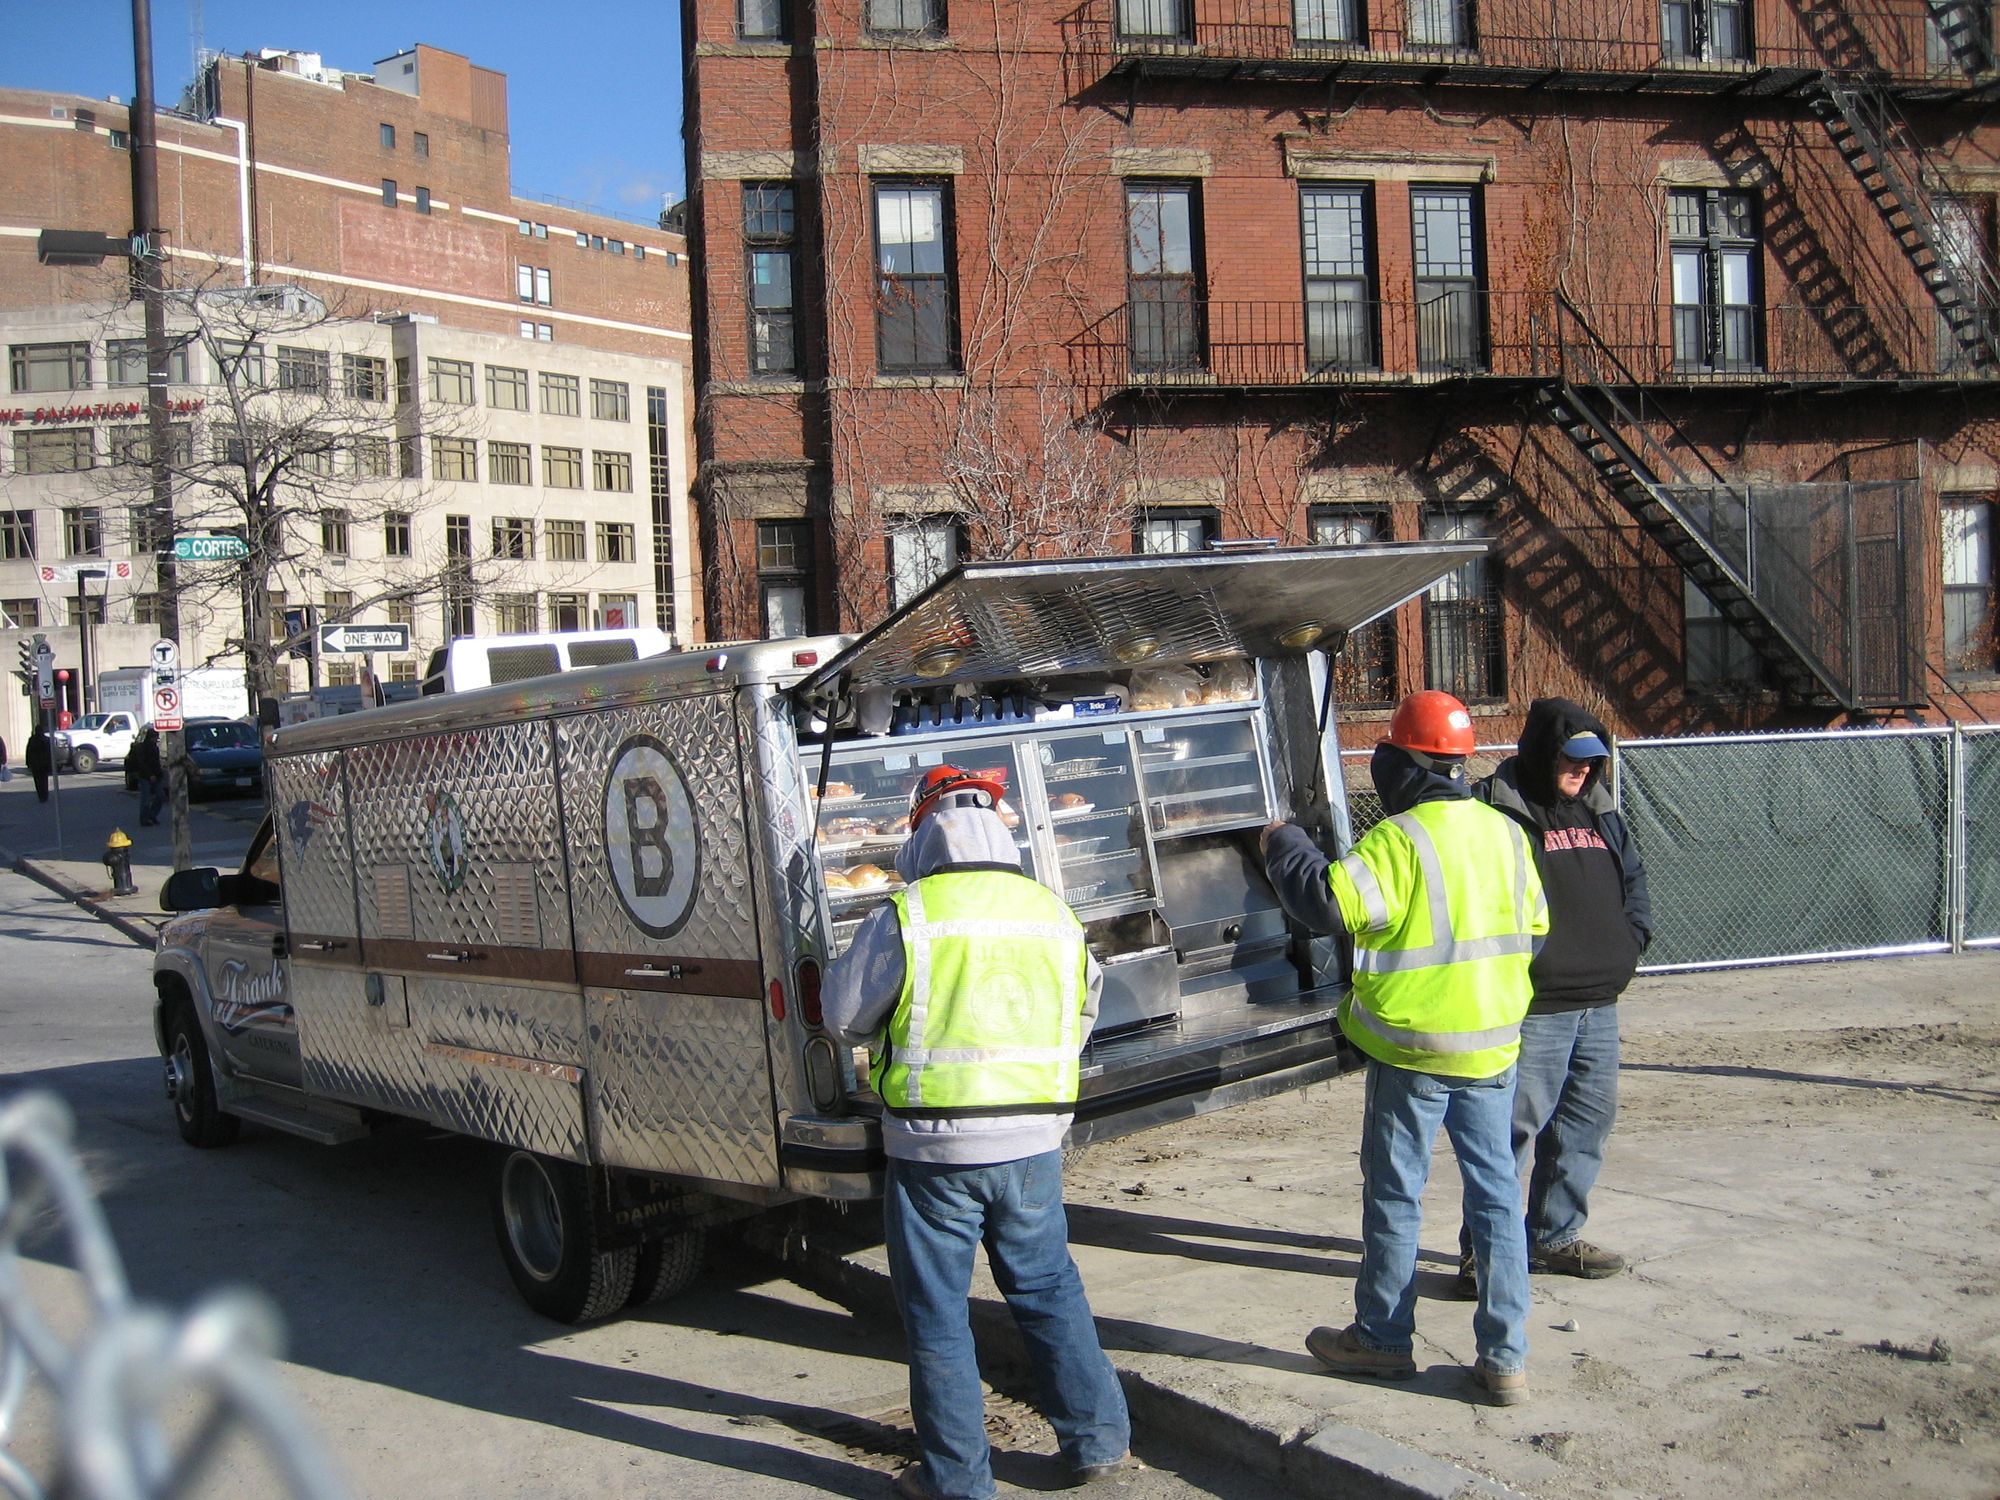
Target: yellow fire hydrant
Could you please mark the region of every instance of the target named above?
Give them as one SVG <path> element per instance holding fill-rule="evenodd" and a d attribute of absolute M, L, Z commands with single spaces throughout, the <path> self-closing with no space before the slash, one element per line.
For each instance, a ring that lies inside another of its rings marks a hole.
<path fill-rule="evenodd" d="M 113 879 L 112 895 L 117 896 L 136 894 L 138 890 L 131 873 L 131 841 L 122 829 L 114 829 L 109 836 L 101 859 Z"/>

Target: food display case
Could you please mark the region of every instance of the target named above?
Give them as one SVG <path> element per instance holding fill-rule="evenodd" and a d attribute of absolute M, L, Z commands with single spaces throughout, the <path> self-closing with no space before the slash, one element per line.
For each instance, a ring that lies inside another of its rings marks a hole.
<path fill-rule="evenodd" d="M 1006 735 L 951 733 L 838 743 L 828 755 L 825 791 L 817 797 L 816 842 L 836 951 L 844 951 L 861 916 L 904 885 L 894 863 L 905 839 L 910 789 L 927 769 L 947 762 L 1001 776 L 1008 790 L 1000 814 L 1014 831 L 1024 872 L 1062 894 L 1082 922 L 1106 978 L 1097 1031 L 1106 1036 L 1176 1020 L 1187 994 L 1241 993 L 1246 965 L 1276 962 L 1281 976 L 1297 988 L 1284 954 L 1285 931 L 1274 895 L 1231 849 L 1268 821 L 1272 807 L 1269 771 L 1262 754 L 1261 706 L 1254 697 L 1240 704 L 1105 715 L 1084 723 L 1058 721 L 1026 724 Z M 818 758 L 808 752 L 806 770 L 817 786 Z"/>

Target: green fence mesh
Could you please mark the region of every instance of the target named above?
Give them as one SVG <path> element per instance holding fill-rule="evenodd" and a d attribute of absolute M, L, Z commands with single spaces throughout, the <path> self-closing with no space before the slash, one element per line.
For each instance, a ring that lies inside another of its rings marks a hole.
<path fill-rule="evenodd" d="M 2000 942 L 2000 728 L 1963 731 L 1965 834 L 1965 937 L 1968 942 Z"/>
<path fill-rule="evenodd" d="M 1657 929 L 1646 967 L 1783 958 L 1947 943 L 1950 731 L 1862 731 L 1749 739 L 1633 742 L 1622 747 L 1624 811 L 1647 863 Z M 2000 785 L 2000 742 L 1990 746 L 1989 785 Z M 2000 922 L 2000 890 L 1988 879 L 1989 909 Z"/>

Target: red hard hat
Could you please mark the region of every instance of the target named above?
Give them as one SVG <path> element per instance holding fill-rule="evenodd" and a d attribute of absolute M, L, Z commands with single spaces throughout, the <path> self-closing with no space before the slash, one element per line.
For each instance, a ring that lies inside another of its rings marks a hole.
<path fill-rule="evenodd" d="M 996 807 L 1004 793 L 1004 772 L 971 771 L 948 765 L 940 765 L 927 772 L 912 789 L 909 820 L 912 833 L 943 798 L 954 793 L 973 792 L 986 794 L 989 807 Z"/>
<path fill-rule="evenodd" d="M 1452 694 L 1437 690 L 1426 690 L 1409 695 L 1397 708 L 1390 723 L 1388 744 L 1437 756 L 1468 757 L 1475 749 L 1475 736 L 1471 718 L 1464 704 Z"/>

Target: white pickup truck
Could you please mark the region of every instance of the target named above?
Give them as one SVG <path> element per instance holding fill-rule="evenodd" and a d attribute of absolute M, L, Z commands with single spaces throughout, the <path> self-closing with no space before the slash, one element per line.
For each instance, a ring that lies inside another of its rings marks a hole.
<path fill-rule="evenodd" d="M 57 732 L 53 737 L 53 751 L 58 764 L 82 774 L 92 772 L 102 763 L 123 760 L 129 752 L 141 725 L 130 712 L 120 712 L 84 714 L 67 730 Z"/>

